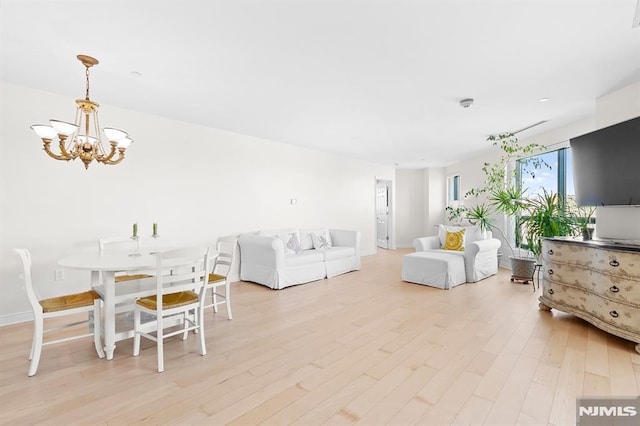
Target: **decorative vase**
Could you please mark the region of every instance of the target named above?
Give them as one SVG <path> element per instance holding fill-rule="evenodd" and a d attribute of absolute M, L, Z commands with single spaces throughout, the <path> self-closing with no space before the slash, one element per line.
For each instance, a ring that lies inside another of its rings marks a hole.
<path fill-rule="evenodd" d="M 582 230 L 583 241 L 591 240 L 593 236 L 594 229 L 589 227 L 584 227 Z"/>

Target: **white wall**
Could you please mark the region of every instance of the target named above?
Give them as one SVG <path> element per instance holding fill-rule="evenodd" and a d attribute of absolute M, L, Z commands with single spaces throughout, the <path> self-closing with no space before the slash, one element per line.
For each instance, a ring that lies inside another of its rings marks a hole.
<path fill-rule="evenodd" d="M 427 191 L 427 196 L 424 208 L 425 215 L 423 223 L 423 231 L 421 236 L 428 236 L 437 235 L 437 230 L 436 225 L 444 223 L 446 202 L 446 174 L 444 168 L 429 168 L 425 170 L 424 185 Z"/>
<path fill-rule="evenodd" d="M 423 235 L 423 219 L 425 215 L 424 210 L 425 190 L 423 185 L 424 181 L 424 171 L 421 169 L 417 170 L 401 169 L 396 170 L 396 243 L 397 247 L 412 247 L 413 238 Z"/>
<path fill-rule="evenodd" d="M 74 113 L 74 99 L 2 83 L 1 87 L 0 198 L 0 324 L 11 322 L 29 310 L 19 273 L 20 263 L 12 248 L 23 247 L 30 249 L 34 263 L 34 277 L 44 297 L 86 289 L 89 274 L 67 269 L 64 281 L 53 282 L 57 259 L 76 251 L 95 249 L 98 236 L 129 235 L 133 221 L 139 223 L 141 236 L 150 235 L 152 222 L 158 222 L 161 241 L 170 244 L 195 244 L 213 242 L 217 237 L 265 228 L 325 226 L 361 230 L 363 255 L 375 253 L 375 178 L 395 180 L 394 168 L 344 158 L 280 143 L 102 105 L 100 112 L 101 126 L 126 129 L 135 141 L 121 165 L 109 166 L 92 163 L 87 171 L 79 160 L 71 163 L 50 159 L 42 150 L 42 143 L 29 128 L 31 124 L 46 123 L 49 117 L 72 121 Z M 297 204 L 291 205 L 290 198 L 297 198 Z"/>
<path fill-rule="evenodd" d="M 598 98 L 596 105 L 596 124 L 598 129 L 605 127 L 640 116 L 640 81 L 632 85 Z"/>
<path fill-rule="evenodd" d="M 435 225 L 443 223 L 446 198 L 445 188 L 446 184 L 445 168 L 428 168 L 426 169 L 397 169 L 396 174 L 396 213 L 397 247 L 413 247 L 413 240 L 418 237 L 436 235 Z"/>

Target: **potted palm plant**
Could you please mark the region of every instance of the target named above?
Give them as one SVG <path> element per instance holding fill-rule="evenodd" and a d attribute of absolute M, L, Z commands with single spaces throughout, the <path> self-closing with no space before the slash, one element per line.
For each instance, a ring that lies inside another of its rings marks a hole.
<path fill-rule="evenodd" d="M 563 208 L 564 204 L 559 194 L 549 191 L 543 190 L 543 194 L 538 194 L 535 198 L 528 200 L 525 208 L 521 216 L 523 225 L 521 229 L 527 242 L 529 248 L 540 262 L 541 248 L 541 237 L 548 237 L 573 235 L 575 232 L 574 220 L 569 216 L 564 214 Z"/>
<path fill-rule="evenodd" d="M 486 201 L 468 209 L 467 216 L 469 221 L 487 229 L 499 231 L 511 252 L 512 281 L 518 279 L 526 282 L 532 279 L 541 250 L 540 238 L 548 236 L 569 235 L 573 233 L 572 221 L 563 215 L 563 203 L 559 196 L 551 192 L 545 192 L 530 198 L 526 196 L 525 191 L 515 185 L 516 170 L 513 166 L 516 160 L 525 160 L 545 147 L 534 143 L 521 145 L 513 133 L 505 133 L 495 136 L 491 136 L 487 139 L 502 150 L 502 155 L 494 164 L 485 163 L 482 169 L 485 174 L 484 187 L 467 191 L 466 198 L 485 195 Z M 497 213 L 515 220 L 516 231 L 520 237 L 520 250 L 516 251 L 510 242 L 509 236 L 499 227 L 492 223 L 491 216 Z M 533 173 L 544 167 L 549 167 L 541 160 L 536 158 L 529 161 L 532 166 L 529 173 Z"/>
<path fill-rule="evenodd" d="M 535 259 L 519 259 L 515 257 L 512 267 L 533 272 L 536 263 L 541 264 L 540 256 L 542 248 L 541 241 L 543 237 L 565 236 L 574 234 L 576 229 L 573 218 L 564 214 L 564 204 L 559 194 L 543 189 L 543 192 L 532 197 L 526 197 L 523 191 L 503 191 L 493 194 L 491 200 L 497 211 L 516 217 L 517 229 L 520 239 Z M 513 274 L 516 276 L 529 277 L 528 272 L 524 275 Z M 529 266 L 516 265 L 528 262 Z"/>

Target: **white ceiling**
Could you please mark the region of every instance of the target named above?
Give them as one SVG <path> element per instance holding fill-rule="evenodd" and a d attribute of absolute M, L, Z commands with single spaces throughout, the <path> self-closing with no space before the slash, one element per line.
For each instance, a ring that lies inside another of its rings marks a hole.
<path fill-rule="evenodd" d="M 74 1 L 0 0 L 1 28 L 0 76 L 3 81 L 75 97 L 84 96 L 84 68 L 74 57 L 81 53 L 97 57 L 101 63 L 91 71 L 91 98 L 97 102 L 316 149 L 399 167 L 444 166 L 490 149 L 485 139 L 491 133 L 517 130 L 544 120 L 549 121 L 519 135 L 531 136 L 592 115 L 596 98 L 640 80 L 640 29 L 631 27 L 637 0 L 208 0 L 96 0 Z M 475 104 L 466 110 L 458 106 L 462 98 L 475 98 Z M 137 139 L 135 146 L 139 150 L 147 141 Z"/>

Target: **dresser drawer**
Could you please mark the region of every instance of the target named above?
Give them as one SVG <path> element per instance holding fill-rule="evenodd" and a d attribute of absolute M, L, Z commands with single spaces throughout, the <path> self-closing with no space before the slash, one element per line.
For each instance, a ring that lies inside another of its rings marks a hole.
<path fill-rule="evenodd" d="M 591 291 L 596 291 L 597 283 L 602 275 L 598 272 L 586 267 L 573 264 L 562 263 L 554 261 L 544 262 L 540 272 L 543 278 L 550 281 L 558 282 L 585 289 Z"/>
<path fill-rule="evenodd" d="M 593 267 L 604 274 L 618 277 L 622 277 L 626 279 L 634 280 L 640 283 L 640 256 L 636 253 L 631 253 L 602 249 L 604 250 L 594 250 L 595 257 L 594 258 Z"/>
<path fill-rule="evenodd" d="M 577 301 L 575 299 L 576 289 L 570 286 L 566 286 L 561 283 L 543 278 L 541 300 L 543 299 L 569 306 L 576 306 Z"/>
<path fill-rule="evenodd" d="M 632 307 L 626 304 L 613 301 L 592 294 L 587 296 L 586 305 L 584 311 L 588 314 L 608 324 L 631 333 L 640 334 L 640 312 L 637 307 Z"/>
<path fill-rule="evenodd" d="M 598 294 L 614 300 L 620 302 L 635 305 L 636 309 L 640 308 L 640 282 L 610 275 L 603 275 L 598 278 L 598 285 L 594 288 L 594 292 Z"/>
<path fill-rule="evenodd" d="M 594 263 L 598 261 L 594 250 L 580 245 L 555 242 L 546 240 L 543 240 L 542 253 L 542 257 L 543 263 L 550 262 L 560 263 L 581 266 L 587 268 L 593 268 Z"/>

